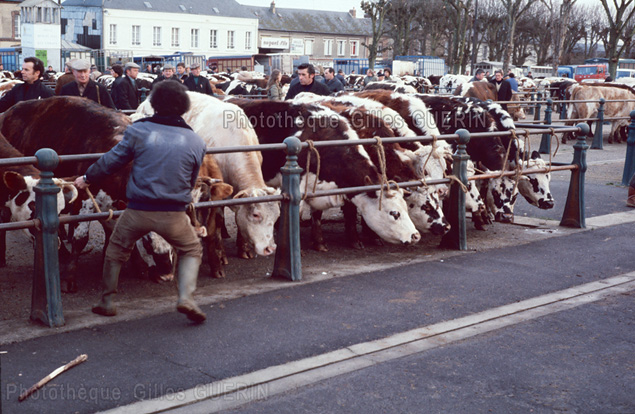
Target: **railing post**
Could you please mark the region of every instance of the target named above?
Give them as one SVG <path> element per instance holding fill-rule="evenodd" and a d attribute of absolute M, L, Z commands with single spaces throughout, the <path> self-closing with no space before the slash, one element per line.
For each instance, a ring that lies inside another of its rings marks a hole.
<path fill-rule="evenodd" d="M 586 152 L 589 147 L 586 143 L 586 137 L 589 131 L 589 127 L 585 122 L 577 125 L 578 130 L 576 143 L 573 145 L 574 151 L 574 156 L 572 164 L 578 165 L 578 169 L 571 171 L 571 176 L 568 194 L 560 226 L 579 228 L 585 228 L 585 212 L 584 193 L 585 173 L 587 169 L 586 156 Z"/>
<path fill-rule="evenodd" d="M 534 115 L 534 120 L 539 121 L 540 119 L 541 104 L 540 102 L 542 99 L 542 93 L 538 91 L 537 96 L 536 105 L 536 109 Z"/>
<path fill-rule="evenodd" d="M 561 101 L 560 104 L 560 120 L 563 120 L 567 118 L 567 103 Z M 561 97 L 560 99 L 562 99 Z"/>
<path fill-rule="evenodd" d="M 591 149 L 603 149 L 603 135 L 604 113 L 605 98 L 600 98 L 599 101 L 600 105 L 598 109 L 598 113 L 597 118 L 593 141 L 592 142 Z"/>
<path fill-rule="evenodd" d="M 41 170 L 39 183 L 34 189 L 36 196 L 36 216 L 40 224 L 40 229 L 35 234 L 34 276 L 33 281 L 31 312 L 30 319 L 38 320 L 51 327 L 58 327 L 65 324 L 62 309 L 58 255 L 58 231 L 59 221 L 57 207 L 57 194 L 61 189 L 53 183 L 53 170 L 57 167 L 59 160 L 57 153 L 51 149 L 44 148 L 37 151 L 35 155 L 38 161 L 37 167 Z"/>
<path fill-rule="evenodd" d="M 142 103 L 146 100 L 147 96 L 147 94 L 150 90 L 147 88 L 143 87 L 139 89 L 141 93 L 140 98 L 140 103 Z"/>
<path fill-rule="evenodd" d="M 635 172 L 635 111 L 631 111 L 630 115 L 631 119 L 631 122 L 628 128 L 627 148 L 622 181 L 622 186 L 629 186 L 631 178 Z"/>
<path fill-rule="evenodd" d="M 448 213 L 448 220 L 451 226 L 450 230 L 442 237 L 441 243 L 441 247 L 446 248 L 460 250 L 467 250 L 466 219 L 465 200 L 466 196 L 461 187 L 457 183 L 453 181 L 450 187 L 450 195 Z M 470 158 L 466 151 L 466 146 L 470 139 L 470 133 L 464 129 L 460 129 L 455 132 L 459 137 L 458 141 L 459 145 L 453 157 L 453 173 L 464 185 L 468 185 L 467 172 L 467 160 Z"/>
<path fill-rule="evenodd" d="M 529 98 L 530 96 L 530 103 L 528 106 L 527 111 L 527 115 L 533 115 L 534 113 L 534 107 L 532 103 L 535 101 L 535 92 L 531 92 Z"/>
<path fill-rule="evenodd" d="M 300 175 L 303 170 L 297 163 L 298 156 L 302 147 L 301 141 L 296 137 L 291 136 L 285 139 L 287 158 L 285 165 L 281 168 L 282 178 L 282 193 L 285 197 L 282 202 L 280 219 L 278 231 L 278 240 L 272 277 L 281 277 L 295 281 L 302 280 L 300 234 L 300 218 L 299 205 L 301 200 L 300 183 Z"/>
<path fill-rule="evenodd" d="M 549 133 L 542 134 L 540 147 L 539 152 L 543 154 L 549 154 L 550 152 L 551 141 L 552 135 Z M 549 125 L 552 123 L 553 102 L 551 98 L 547 98 L 547 105 L 545 111 L 545 115 L 544 124 Z M 529 137 L 526 138 L 529 139 Z"/>

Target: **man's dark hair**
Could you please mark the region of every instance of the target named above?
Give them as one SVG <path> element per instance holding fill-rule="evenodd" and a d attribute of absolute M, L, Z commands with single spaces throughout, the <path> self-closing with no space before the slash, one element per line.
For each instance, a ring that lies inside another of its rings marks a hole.
<path fill-rule="evenodd" d="M 247 67 L 245 66 L 241 66 L 241 71 L 247 71 Z"/>
<path fill-rule="evenodd" d="M 308 70 L 308 74 L 312 74 L 315 75 L 315 69 L 313 65 L 308 63 L 304 63 L 300 65 L 299 65 L 297 69 L 300 70 L 306 69 Z"/>
<path fill-rule="evenodd" d="M 24 59 L 25 63 L 29 62 L 33 63 L 33 67 L 34 71 L 39 71 L 40 76 L 42 76 L 44 72 L 44 65 L 42 61 L 38 58 L 34 57 L 28 57 Z"/>
<path fill-rule="evenodd" d="M 384 71 L 384 75 L 387 71 L 388 72 L 389 76 L 392 72 L 390 68 L 385 68 Z"/>
<path fill-rule="evenodd" d="M 179 82 L 164 81 L 155 85 L 150 96 L 150 101 L 151 105 L 157 114 L 165 116 L 178 116 L 182 115 L 189 110 L 190 104 L 190 100 L 187 94 L 187 88 Z"/>
<path fill-rule="evenodd" d="M 515 74 L 512 72 L 510 72 L 509 75 L 510 78 L 515 78 Z"/>
<path fill-rule="evenodd" d="M 475 74 L 477 75 L 482 73 L 484 74 L 485 72 L 486 71 L 481 68 L 480 68 L 478 69 L 477 70 Z"/>
<path fill-rule="evenodd" d="M 326 68 L 325 71 L 331 74 L 334 74 L 335 72 L 333 68 Z"/>
<path fill-rule="evenodd" d="M 177 62 L 177 67 L 180 67 L 178 66 L 185 68 L 185 64 L 183 62 L 179 62 L 178 64 Z"/>
<path fill-rule="evenodd" d="M 113 66 L 112 64 L 112 71 L 116 73 L 117 73 L 118 76 L 122 76 L 123 74 L 123 70 L 122 66 L 118 64 L 114 64 Z"/>

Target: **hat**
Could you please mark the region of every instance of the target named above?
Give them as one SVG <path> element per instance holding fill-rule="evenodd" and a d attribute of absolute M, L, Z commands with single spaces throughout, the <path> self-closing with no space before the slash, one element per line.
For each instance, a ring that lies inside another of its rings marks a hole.
<path fill-rule="evenodd" d="M 175 69 L 174 65 L 168 63 L 164 65 L 163 70 L 165 70 L 169 69 L 173 70 Z"/>
<path fill-rule="evenodd" d="M 377 76 L 384 76 L 383 70 L 382 72 L 381 70 L 377 72 Z"/>
<path fill-rule="evenodd" d="M 193 63 L 190 65 L 190 69 L 194 69 L 199 68 L 201 67 L 200 63 Z"/>
<path fill-rule="evenodd" d="M 90 63 L 87 60 L 83 59 L 78 59 L 71 62 L 71 69 L 79 71 L 85 70 L 89 70 L 91 66 L 90 67 Z"/>
<path fill-rule="evenodd" d="M 133 62 L 127 62 L 124 67 L 125 70 L 129 69 L 134 68 L 140 69 L 140 66 L 137 64 Z"/>
<path fill-rule="evenodd" d="M 476 70 L 476 75 L 483 73 L 484 73 L 486 72 L 482 69 L 480 68 Z"/>

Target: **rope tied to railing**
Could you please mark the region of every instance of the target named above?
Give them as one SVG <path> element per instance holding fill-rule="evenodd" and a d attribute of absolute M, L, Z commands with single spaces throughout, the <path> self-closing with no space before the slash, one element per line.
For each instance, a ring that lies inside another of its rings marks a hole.
<path fill-rule="evenodd" d="M 89 188 L 90 187 L 86 187 L 85 189 L 94 206 L 96 211 L 100 214 L 102 212 L 92 193 Z M 103 220 L 107 221 L 110 221 L 113 217 L 114 213 L 112 209 L 109 209 L 109 216 L 105 219 Z"/>
<path fill-rule="evenodd" d="M 303 195 L 302 200 L 306 199 L 308 194 L 309 176 L 311 161 L 311 153 L 315 153 L 316 159 L 317 160 L 316 175 L 313 185 L 312 193 L 315 193 L 320 172 L 321 166 L 321 160 L 320 155 L 317 149 L 315 148 L 313 140 L 306 140 L 309 147 L 307 154 L 306 173 L 305 190 Z"/>
<path fill-rule="evenodd" d="M 390 189 L 386 173 L 386 163 L 385 152 L 383 146 L 382 140 L 379 136 L 375 136 L 376 144 L 373 144 L 376 148 L 379 158 L 379 165 L 381 180 L 381 186 L 379 200 L 379 211 L 381 211 L 383 198 L 384 188 L 387 193 Z"/>
<path fill-rule="evenodd" d="M 549 164 L 547 173 L 551 173 L 552 163 L 552 157 L 555 157 L 559 149 L 559 143 L 560 143 L 555 132 L 555 130 L 552 126 L 550 129 L 550 140 L 553 140 L 555 137 L 556 144 L 556 148 L 552 156 L 551 150 L 549 153 Z"/>
<path fill-rule="evenodd" d="M 431 144 L 432 148 L 426 159 L 423 164 L 422 168 L 422 172 L 423 178 L 420 180 L 427 189 L 428 186 L 426 182 L 425 173 L 427 165 L 429 160 L 432 156 L 436 149 L 437 145 L 437 136 L 433 134 L 431 134 L 433 140 Z"/>

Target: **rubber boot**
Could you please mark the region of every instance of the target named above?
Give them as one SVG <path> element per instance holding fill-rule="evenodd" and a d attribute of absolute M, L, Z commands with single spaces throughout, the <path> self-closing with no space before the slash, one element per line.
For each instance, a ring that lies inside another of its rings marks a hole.
<path fill-rule="evenodd" d="M 192 296 L 196 286 L 201 259 L 196 257 L 188 256 L 181 256 L 178 261 L 178 283 L 179 297 L 177 305 L 177 311 L 186 315 L 187 318 L 197 323 L 201 323 L 206 320 L 206 316 L 196 304 Z"/>
<path fill-rule="evenodd" d="M 101 301 L 92 308 L 92 312 L 104 316 L 115 316 L 117 313 L 114 303 L 114 297 L 117 291 L 118 279 L 122 265 L 122 263 L 106 259 L 104 263 L 102 282 L 103 284 L 103 291 Z"/>
<path fill-rule="evenodd" d="M 628 191 L 628 196 L 626 205 L 629 207 L 635 207 L 635 188 L 629 186 Z"/>

